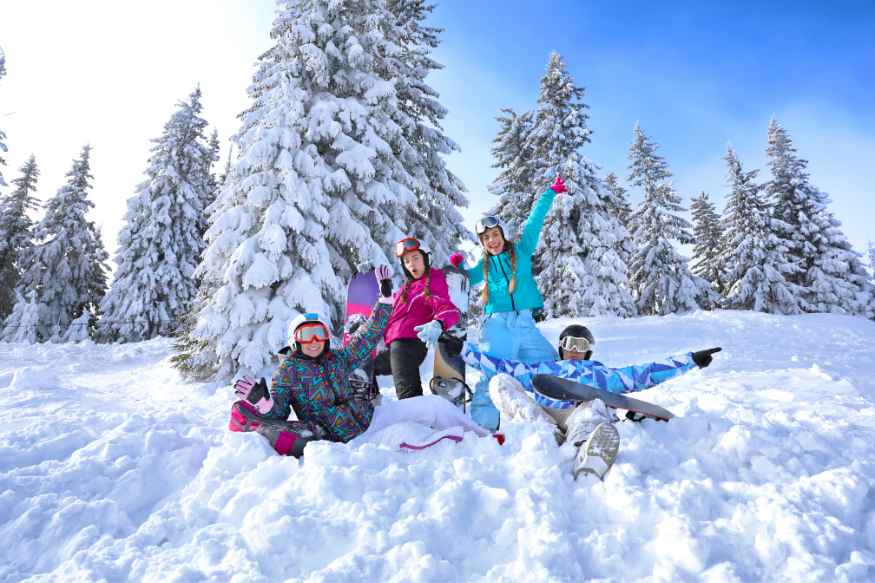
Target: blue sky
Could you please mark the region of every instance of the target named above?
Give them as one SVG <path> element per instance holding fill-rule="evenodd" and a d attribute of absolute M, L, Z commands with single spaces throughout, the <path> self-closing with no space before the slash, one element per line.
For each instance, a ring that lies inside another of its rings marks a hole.
<path fill-rule="evenodd" d="M 444 129 L 463 149 L 448 162 L 468 186 L 471 205 L 464 213 L 469 225 L 496 200 L 485 189 L 495 174 L 489 152 L 500 107 L 533 108 L 549 51 L 558 50 L 578 84 L 585 86 L 594 136 L 584 153 L 605 170 L 626 178 L 626 151 L 636 122 L 658 143 L 675 175 L 675 185 L 687 200 L 702 189 L 712 194 L 722 208 L 725 169 L 722 157 L 731 143 L 747 168 L 764 168 L 767 124 L 773 114 L 788 129 L 803 157 L 809 160 L 813 182 L 834 198 L 832 207 L 858 251 L 875 238 L 875 79 L 875 3 L 733 2 L 629 2 L 450 0 L 439 3 L 430 22 L 446 29 L 435 57 L 447 67 L 431 78 L 449 112 Z M 224 140 L 239 128 L 236 115 L 249 105 L 245 92 L 259 54 L 270 45 L 269 32 L 274 10 L 274 0 L 154 0 L 150 3 L 32 0 L 0 3 L 0 45 L 7 51 L 9 75 L 0 82 L 0 126 L 8 133 L 7 176 L 13 178 L 24 159 L 34 151 L 43 171 L 39 194 L 46 199 L 55 193 L 83 143 L 93 144 L 95 214 L 109 248 L 114 249 L 126 202 L 143 175 L 151 139 L 157 137 L 176 103 L 200 83 L 204 93 L 205 114 Z"/>

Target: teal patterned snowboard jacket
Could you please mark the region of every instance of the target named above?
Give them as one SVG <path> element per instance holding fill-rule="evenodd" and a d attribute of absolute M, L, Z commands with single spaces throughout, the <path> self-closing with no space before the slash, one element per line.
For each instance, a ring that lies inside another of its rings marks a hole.
<path fill-rule="evenodd" d="M 312 359 L 293 351 L 286 355 L 273 376 L 270 392 L 274 402 L 272 410 L 264 418 L 286 420 L 292 408 L 301 424 L 312 429 L 320 439 L 343 442 L 349 441 L 367 429 L 373 417 L 374 406 L 371 400 L 355 392 L 348 382 L 351 372 L 369 357 L 381 338 L 393 306 L 378 302 L 365 326 L 353 336 L 345 348 L 325 350 L 318 358 Z"/>
<path fill-rule="evenodd" d="M 466 364 L 482 372 L 485 376 L 490 377 L 500 373 L 505 373 L 516 378 L 540 406 L 557 409 L 567 409 L 575 407 L 578 403 L 552 399 L 534 391 L 532 380 L 536 374 L 547 374 L 571 380 L 591 387 L 615 393 L 627 393 L 647 389 L 698 367 L 692 359 L 692 353 L 671 357 L 663 361 L 612 369 L 597 361 L 585 360 L 570 360 L 548 361 L 526 364 L 516 360 L 502 359 L 480 351 L 475 345 L 467 342 L 463 345 L 462 356 Z"/>

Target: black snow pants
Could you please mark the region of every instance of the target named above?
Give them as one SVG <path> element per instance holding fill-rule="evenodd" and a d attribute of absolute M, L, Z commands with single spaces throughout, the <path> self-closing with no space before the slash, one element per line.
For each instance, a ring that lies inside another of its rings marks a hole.
<path fill-rule="evenodd" d="M 376 375 L 392 375 L 398 400 L 422 395 L 423 391 L 419 372 L 419 368 L 426 356 L 428 351 L 424 343 L 416 338 L 401 338 L 393 341 L 387 350 L 377 354 L 374 371 Z"/>

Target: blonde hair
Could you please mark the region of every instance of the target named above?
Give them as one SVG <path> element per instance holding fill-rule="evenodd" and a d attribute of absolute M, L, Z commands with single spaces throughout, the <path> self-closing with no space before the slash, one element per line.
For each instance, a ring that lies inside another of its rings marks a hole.
<path fill-rule="evenodd" d="M 502 237 L 504 240 L 504 247 L 503 251 L 507 251 L 510 257 L 511 269 L 511 278 L 508 287 L 509 294 L 513 294 L 515 290 L 516 280 L 516 273 L 517 261 L 515 249 L 513 243 L 505 239 L 502 232 Z M 484 248 L 483 251 L 483 271 L 484 285 L 481 294 L 481 299 L 484 305 L 488 304 L 489 300 L 489 252 Z M 482 234 L 480 238 L 482 246 Z"/>

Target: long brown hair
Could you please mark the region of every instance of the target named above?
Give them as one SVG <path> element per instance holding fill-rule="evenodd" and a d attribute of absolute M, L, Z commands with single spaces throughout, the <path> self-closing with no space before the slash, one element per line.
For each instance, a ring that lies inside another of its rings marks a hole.
<path fill-rule="evenodd" d="M 502 237 L 504 240 L 504 248 L 502 252 L 507 251 L 509 255 L 511 264 L 511 278 L 508 287 L 509 294 L 513 294 L 515 290 L 516 280 L 516 273 L 517 261 L 515 249 L 513 243 L 505 239 L 502 232 Z M 489 300 L 489 252 L 483 247 L 483 268 L 484 286 L 481 292 L 481 299 L 484 305 L 488 304 Z M 482 245 L 482 235 L 481 237 L 481 247 Z"/>
<path fill-rule="evenodd" d="M 407 295 L 412 284 L 416 280 L 411 277 L 405 281 L 398 299 L 398 302 L 402 304 L 407 301 Z M 430 289 L 430 277 L 431 267 L 427 265 L 424 275 L 425 279 L 424 293 L 425 297 L 430 299 L 432 296 Z"/>

